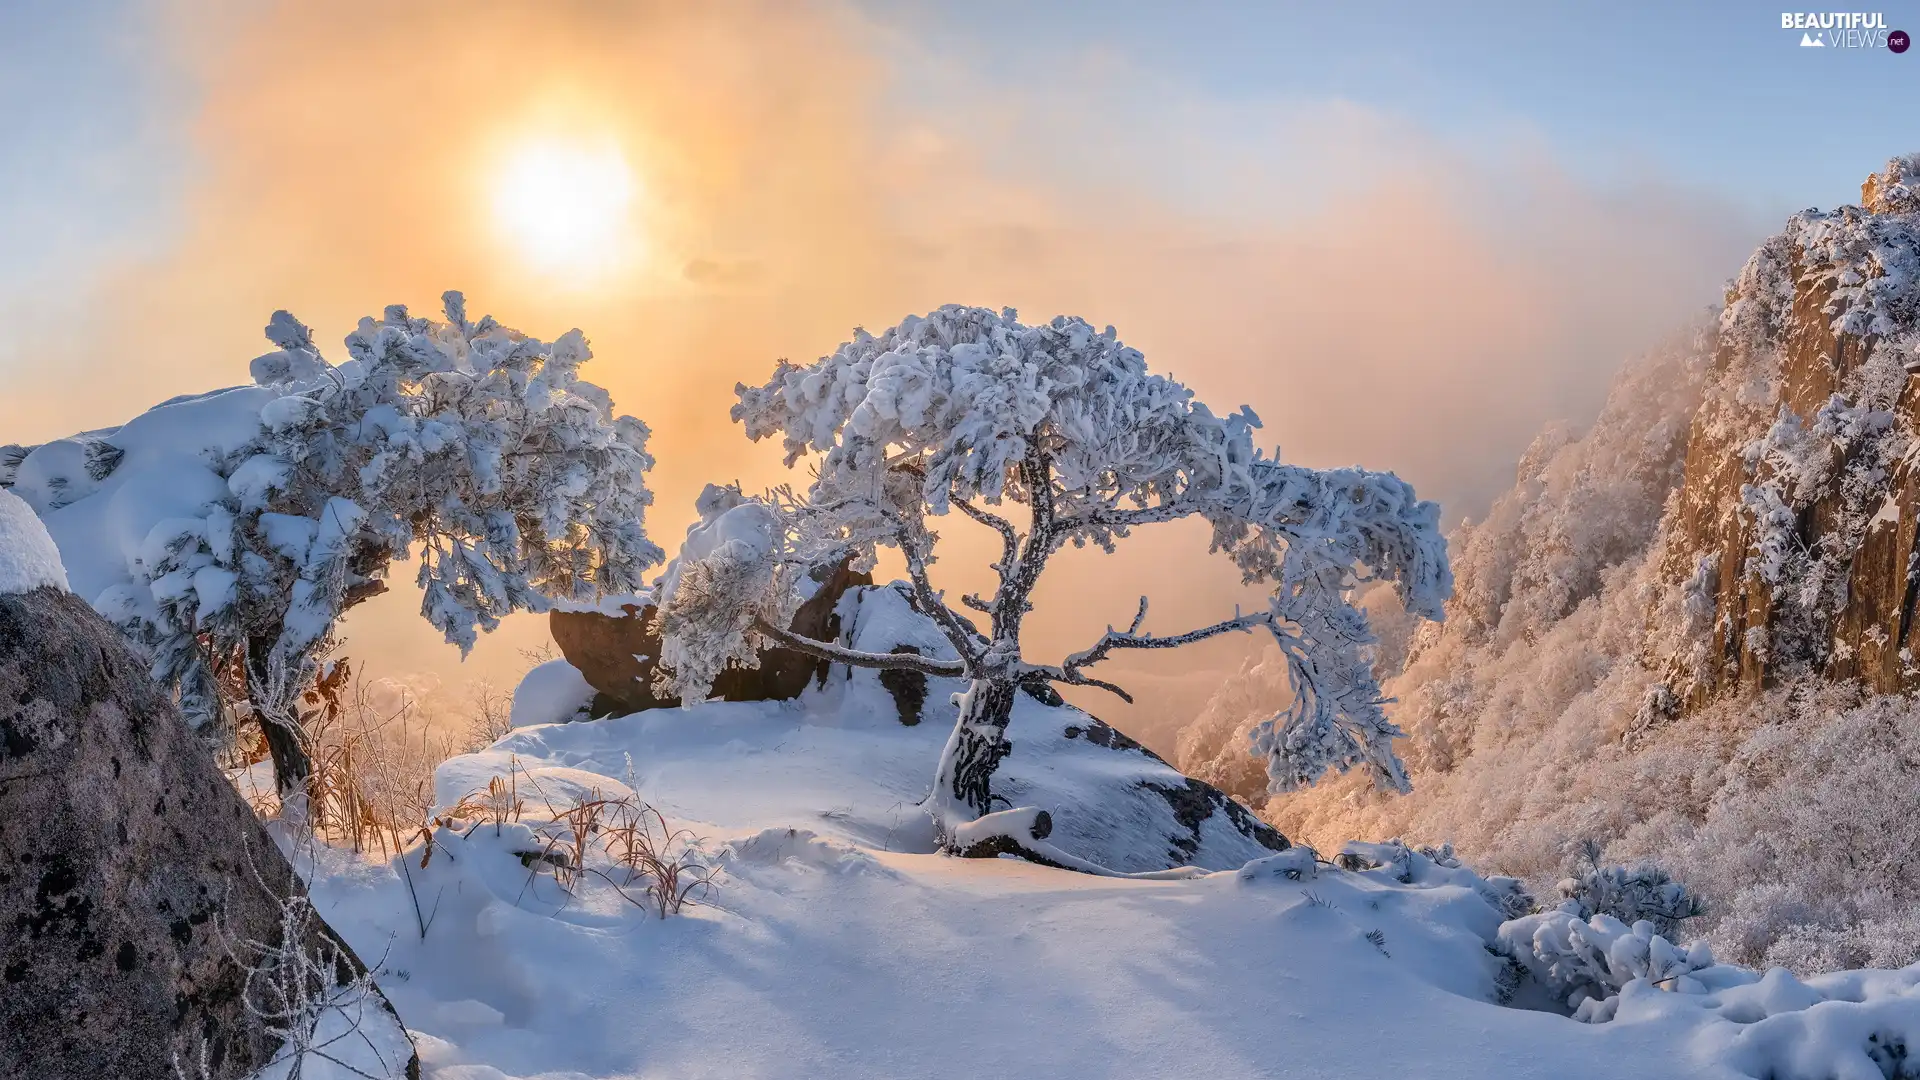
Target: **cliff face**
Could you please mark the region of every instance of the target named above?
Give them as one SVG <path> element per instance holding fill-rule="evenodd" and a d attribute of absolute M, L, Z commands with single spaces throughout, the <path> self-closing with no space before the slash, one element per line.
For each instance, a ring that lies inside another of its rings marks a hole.
<path fill-rule="evenodd" d="M 1515 486 L 1450 539 L 1457 585 L 1445 622 L 1421 627 L 1403 674 L 1387 685 L 1415 790 L 1406 797 L 1384 798 L 1348 777 L 1269 802 L 1263 812 L 1290 837 L 1319 847 L 1357 836 L 1452 842 L 1467 859 L 1553 887 L 1572 842 L 1598 840 L 1613 863 L 1657 858 L 1707 897 L 1710 911 L 1687 931 L 1708 936 L 1723 959 L 1808 970 L 1920 962 L 1920 877 L 1904 871 L 1920 838 L 1908 793 L 1920 788 L 1920 697 L 1897 693 L 1920 685 L 1920 564 L 1920 350 L 1920 154 L 1896 160 L 1864 185 L 1862 206 L 1796 216 L 1746 263 L 1715 323 L 1625 365 L 1603 411 L 1587 432 L 1550 428 L 1521 461 Z"/>
<path fill-rule="evenodd" d="M 1706 393 L 1689 433 L 1683 484 L 1669 513 L 1663 588 L 1679 590 L 1691 626 L 1669 656 L 1672 704 L 1696 708 L 1728 688 L 1756 689 L 1804 674 L 1858 680 L 1886 693 L 1920 686 L 1920 633 L 1915 627 L 1920 531 L 1920 323 L 1920 154 L 1895 160 L 1863 185 L 1863 206 L 1798 214 L 1751 258 L 1728 297 Z M 1672 641 L 1671 627 L 1649 626 L 1653 647 Z"/>

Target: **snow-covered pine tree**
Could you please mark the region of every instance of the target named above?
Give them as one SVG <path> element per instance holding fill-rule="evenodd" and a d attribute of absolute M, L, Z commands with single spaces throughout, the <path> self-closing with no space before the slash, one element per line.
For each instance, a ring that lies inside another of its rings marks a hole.
<path fill-rule="evenodd" d="M 578 329 L 548 343 L 500 326 L 490 316 L 470 322 L 460 293 L 448 292 L 443 323 L 412 317 L 403 306 L 389 306 L 380 320 L 367 319 L 346 339 L 350 359 L 335 367 L 321 357 L 307 328 L 281 310 L 265 330 L 277 350 L 251 362 L 255 382 L 279 394 L 260 409 L 258 437 L 215 467 L 228 492 L 197 517 L 165 521 L 146 538 L 139 579 L 96 602 L 153 651 L 156 678 L 178 687 L 187 714 L 202 724 L 218 715 L 220 669 L 241 665 L 249 702 L 263 725 L 282 795 L 301 793 L 310 767 L 298 733 L 296 706 L 342 613 L 384 590 L 388 565 L 420 552 L 421 614 L 464 652 L 509 612 L 546 610 L 551 599 L 633 592 L 662 554 L 644 533 L 648 428 L 632 416 L 613 416 L 609 394 L 577 376 L 590 351 Z"/>
<path fill-rule="evenodd" d="M 1311 784 L 1329 770 L 1365 765 L 1385 788 L 1408 787 L 1370 661 L 1375 638 L 1351 595 L 1363 583 L 1390 579 L 1412 613 L 1438 620 L 1452 581 L 1437 507 L 1392 474 L 1353 469 L 1315 470 L 1283 463 L 1253 446 L 1257 417 L 1248 409 L 1218 417 L 1176 381 L 1149 372 L 1142 354 L 1076 317 L 1026 326 L 1010 311 L 948 306 L 873 336 L 863 331 L 833 354 L 805 367 L 782 361 L 766 385 L 738 387 L 733 416 L 753 439 L 780 436 L 790 464 L 817 453 L 817 479 L 803 496 L 782 492 L 766 502 L 780 527 L 761 531 L 779 564 L 793 569 L 848 553 L 870 563 L 878 544 L 898 549 L 905 563 L 915 606 L 938 624 L 957 657 L 864 653 L 789 633 L 778 611 L 792 591 L 788 575 L 747 575 L 730 565 L 680 577 L 701 584 L 661 607 L 669 637 L 720 643 L 731 655 L 691 665 L 681 697 L 698 701 L 706 679 L 726 661 L 750 664 L 754 638 L 850 665 L 967 678 L 970 682 L 926 805 L 949 849 L 959 846 L 954 831 L 993 811 L 993 773 L 1009 749 L 1004 736 L 1017 692 L 1054 683 L 1125 691 L 1089 673 L 1117 650 L 1170 648 L 1233 631 L 1268 630 L 1287 658 L 1296 694 L 1288 708 L 1255 730 L 1253 742 L 1276 792 Z M 1020 628 L 1047 560 L 1066 543 L 1111 549 L 1134 528 L 1197 516 L 1213 525 L 1213 550 L 1235 561 L 1248 581 L 1272 585 L 1269 607 L 1171 636 L 1145 634 L 1146 599 L 1130 625 L 1053 664 L 1030 663 L 1022 653 Z M 934 538 L 927 519 L 956 511 L 997 533 L 1002 543 L 994 594 L 961 598 L 984 624 L 949 606 L 928 578 Z M 1026 506 L 1024 523 L 1002 515 L 1007 503 Z M 974 843 L 991 830 L 974 825 L 964 833 Z M 1030 836 L 1004 838 L 1025 849 Z M 1008 822 L 1035 820 L 1010 810 Z"/>

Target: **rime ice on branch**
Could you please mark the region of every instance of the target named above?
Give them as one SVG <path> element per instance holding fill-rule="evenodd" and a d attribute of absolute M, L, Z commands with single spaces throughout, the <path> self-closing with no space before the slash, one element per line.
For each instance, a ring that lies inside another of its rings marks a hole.
<path fill-rule="evenodd" d="M 803 368 L 783 361 L 762 387 L 740 386 L 733 414 L 751 438 L 781 437 L 789 465 L 818 454 L 818 478 L 803 496 L 782 490 L 766 501 L 778 521 L 776 558 L 784 568 L 802 566 L 842 553 L 870 561 L 878 544 L 900 550 L 916 605 L 936 622 L 952 648 L 952 658 L 866 654 L 784 632 L 777 607 L 792 590 L 728 564 L 697 576 L 706 583 L 739 583 L 690 598 L 681 625 L 730 620 L 760 638 L 840 663 L 964 677 L 971 681 L 927 806 L 945 836 L 993 809 L 992 775 L 1008 749 L 1004 736 L 1016 691 L 1052 682 L 1125 692 L 1091 672 L 1117 650 L 1171 648 L 1232 631 L 1268 630 L 1287 656 L 1297 694 L 1292 706 L 1256 731 L 1254 752 L 1265 757 L 1275 791 L 1311 784 L 1328 770 L 1364 765 L 1388 789 L 1408 786 L 1369 660 L 1375 637 L 1350 599 L 1357 585 L 1392 580 L 1410 611 L 1437 621 L 1452 585 L 1437 509 L 1394 475 L 1354 469 L 1315 470 L 1282 463 L 1252 443 L 1259 420 L 1248 408 L 1218 417 L 1176 381 L 1149 372 L 1142 354 L 1075 317 L 1028 327 L 1013 312 L 949 306 L 876 335 L 861 332 L 832 355 Z M 1111 548 L 1135 528 L 1196 516 L 1213 525 L 1213 548 L 1273 591 L 1267 609 L 1173 635 L 1147 633 L 1145 599 L 1131 625 L 1054 664 L 1032 664 L 1021 654 L 1020 631 L 1033 589 L 1050 556 L 1067 543 Z M 993 595 L 960 598 L 984 623 L 950 606 L 928 578 L 935 538 L 927 519 L 957 511 L 1002 540 Z M 749 662 L 747 634 L 707 630 L 703 636 L 733 651 L 693 666 L 702 678 L 721 661 Z M 1024 522 L 1005 515 L 1009 503 L 1025 506 Z"/>
<path fill-rule="evenodd" d="M 265 330 L 276 349 L 251 364 L 256 386 L 175 400 L 118 429 L 2 456 L 14 481 L 65 544 L 105 544 L 84 524 L 101 515 L 77 503 L 109 499 L 105 512 L 129 539 L 105 561 L 127 568 L 120 580 L 88 599 L 152 651 L 155 677 L 177 687 L 187 716 L 201 726 L 218 717 L 223 694 L 243 684 L 247 703 L 262 720 L 283 792 L 298 793 L 308 772 L 293 710 L 343 611 L 383 590 L 390 561 L 420 555 L 422 615 L 463 651 L 512 611 L 545 611 L 551 599 L 593 600 L 600 594 L 635 592 L 645 570 L 661 558 L 643 531 L 648 430 L 638 419 L 613 415 L 608 393 L 578 378 L 591 351 L 577 329 L 548 343 L 498 325 L 491 316 L 470 322 L 457 291 L 445 294 L 445 322 L 417 318 L 395 305 L 380 320 L 364 319 L 346 341 L 350 359 L 336 366 L 321 357 L 307 328 L 282 310 Z M 197 425 L 162 416 L 179 404 L 240 433 L 215 447 Z M 154 492 L 177 496 L 164 510 L 148 507 Z M 92 513 L 72 529 L 62 528 L 62 515 Z"/>

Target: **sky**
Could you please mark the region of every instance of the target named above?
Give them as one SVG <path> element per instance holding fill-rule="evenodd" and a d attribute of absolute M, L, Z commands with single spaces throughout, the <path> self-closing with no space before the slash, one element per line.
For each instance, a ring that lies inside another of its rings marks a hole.
<path fill-rule="evenodd" d="M 671 549 L 704 482 L 784 480 L 776 448 L 748 443 L 725 418 L 735 381 L 762 382 L 777 357 L 811 360 L 847 337 L 950 301 L 1016 307 L 1033 319 L 1069 312 L 1108 324 L 1219 410 L 1252 403 L 1289 459 L 1398 470 L 1457 521 L 1485 509 L 1543 423 L 1592 418 L 1619 363 L 1702 314 L 1756 243 L 1796 209 L 1856 201 L 1861 178 L 1920 139 L 1893 105 L 1920 91 L 1920 52 L 1802 47 L 1774 9 L 1748 5 L 1347 5 L 955 2 L 298 4 L 8 0 L 0 20 L 0 442 L 35 442 L 121 421 L 161 399 L 242 380 L 272 310 L 292 309 L 333 349 L 357 318 L 396 301 L 429 311 L 444 288 L 540 337 L 582 327 L 597 351 L 585 373 L 656 430 L 653 533 Z M 1060 602 L 1038 625 L 1061 642 L 1131 613 L 1133 583 L 1152 583 L 1168 623 L 1208 621 L 1236 586 L 1196 534 L 1175 532 L 1104 563 L 1069 562 L 1051 587 L 1062 600 L 1097 587 L 1115 606 Z M 461 676 L 396 594 L 354 613 L 349 643 L 392 662 Z M 622 160 L 617 213 L 519 195 L 530 161 Z M 480 668 L 507 666 L 541 631 L 524 619 L 476 653 Z M 590 253 L 531 242 L 520 222 L 527 212 L 551 236 L 589 238 Z M 1884 12 L 1889 27 L 1920 26 L 1919 5 Z M 960 547 L 943 572 L 966 578 L 973 552 Z"/>

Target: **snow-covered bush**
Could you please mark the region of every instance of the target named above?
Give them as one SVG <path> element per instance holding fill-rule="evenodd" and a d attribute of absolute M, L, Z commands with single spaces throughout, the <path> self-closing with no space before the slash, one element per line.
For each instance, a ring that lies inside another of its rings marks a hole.
<path fill-rule="evenodd" d="M 758 650 L 751 632 L 755 618 L 764 618 L 781 627 L 789 624 L 795 603 L 795 561 L 782 557 L 790 551 L 775 503 L 747 498 L 736 488 L 708 485 L 696 503 L 699 519 L 689 530 L 680 552 L 668 566 L 657 590 L 656 628 L 662 642 L 660 664 L 655 670 L 655 694 L 694 702 L 705 698 L 720 672 L 728 667 L 757 668 Z"/>
<path fill-rule="evenodd" d="M 220 717 L 222 672 L 242 669 L 248 705 L 269 734 L 282 790 L 297 791 L 307 771 L 292 712 L 344 610 L 384 590 L 388 564 L 418 554 L 423 616 L 464 651 L 509 612 L 545 610 L 552 598 L 590 600 L 603 593 L 633 592 L 660 553 L 643 532 L 647 431 L 638 419 L 613 415 L 607 392 L 578 378 L 591 351 L 577 329 L 547 343 L 501 326 L 490 317 L 469 321 L 461 294 L 449 292 L 443 323 L 417 317 L 394 305 L 347 336 L 348 360 L 336 366 L 321 358 L 307 327 L 277 311 L 266 332 L 277 349 L 251 362 L 255 385 L 166 403 L 123 426 L 33 448 L 11 469 L 13 487 L 43 518 L 70 562 L 84 565 L 83 594 L 152 652 L 155 677 L 178 688 L 185 712 L 200 726 Z"/>
<path fill-rule="evenodd" d="M 1600 1023 L 1613 1018 L 1620 991 L 1634 979 L 1678 993 L 1703 993 L 1706 987 L 1691 975 L 1715 963 L 1710 947 L 1703 941 L 1682 948 L 1656 932 L 1653 923 L 1644 920 L 1630 925 L 1603 913 L 1584 919 L 1565 910 L 1526 915 L 1501 925 L 1497 941 L 1507 954 L 1522 963 L 1556 1001 L 1563 1002 L 1578 1020 Z"/>
<path fill-rule="evenodd" d="M 1698 917 L 1706 911 L 1704 903 L 1661 867 L 1648 861 L 1630 867 L 1603 863 L 1604 846 L 1590 839 L 1579 844 L 1572 874 L 1557 884 L 1564 901 L 1560 909 L 1586 920 L 1602 914 L 1629 925 L 1648 922 L 1658 934 L 1671 936 L 1682 921 Z"/>
<path fill-rule="evenodd" d="M 733 414 L 751 438 L 780 437 L 789 463 L 817 454 L 817 478 L 803 497 L 781 494 L 761 504 L 776 520 L 749 544 L 731 539 L 681 572 L 687 615 L 676 624 L 676 598 L 663 599 L 662 619 L 680 690 L 692 690 L 727 662 L 741 662 L 754 637 L 849 665 L 968 678 L 970 685 L 927 804 L 943 835 L 995 809 L 991 778 L 1008 749 L 1003 736 L 1019 689 L 1055 683 L 1120 690 L 1088 672 L 1117 649 L 1163 649 L 1233 631 L 1268 630 L 1287 661 L 1293 699 L 1252 733 L 1274 790 L 1294 789 L 1359 764 L 1386 789 L 1407 788 L 1372 667 L 1373 634 L 1351 597 L 1375 579 L 1393 583 L 1410 613 L 1435 619 L 1452 586 L 1436 508 L 1394 475 L 1351 469 L 1317 471 L 1282 463 L 1253 445 L 1259 421 L 1249 409 L 1218 417 L 1179 383 L 1149 372 L 1142 354 L 1076 318 L 1029 327 L 1008 311 L 948 306 L 875 335 L 863 332 L 811 366 L 782 362 L 764 386 L 740 386 Z M 1145 598 L 1130 625 L 1053 665 L 1031 663 L 1021 654 L 1020 629 L 1039 575 L 1062 544 L 1112 546 L 1136 527 L 1196 516 L 1213 525 L 1213 548 L 1272 591 L 1269 607 L 1176 635 L 1147 635 Z M 734 553 L 764 542 L 782 569 L 848 553 L 870 565 L 879 544 L 901 552 L 916 607 L 936 621 L 955 658 L 868 654 L 792 635 L 770 604 L 790 594 Z M 928 519 L 956 511 L 995 533 L 1002 543 L 994 594 L 961 598 L 960 606 L 986 616 L 984 628 L 950 605 L 928 578 L 935 538 Z M 1025 530 L 1000 513 L 1007 502 L 1028 506 Z"/>

